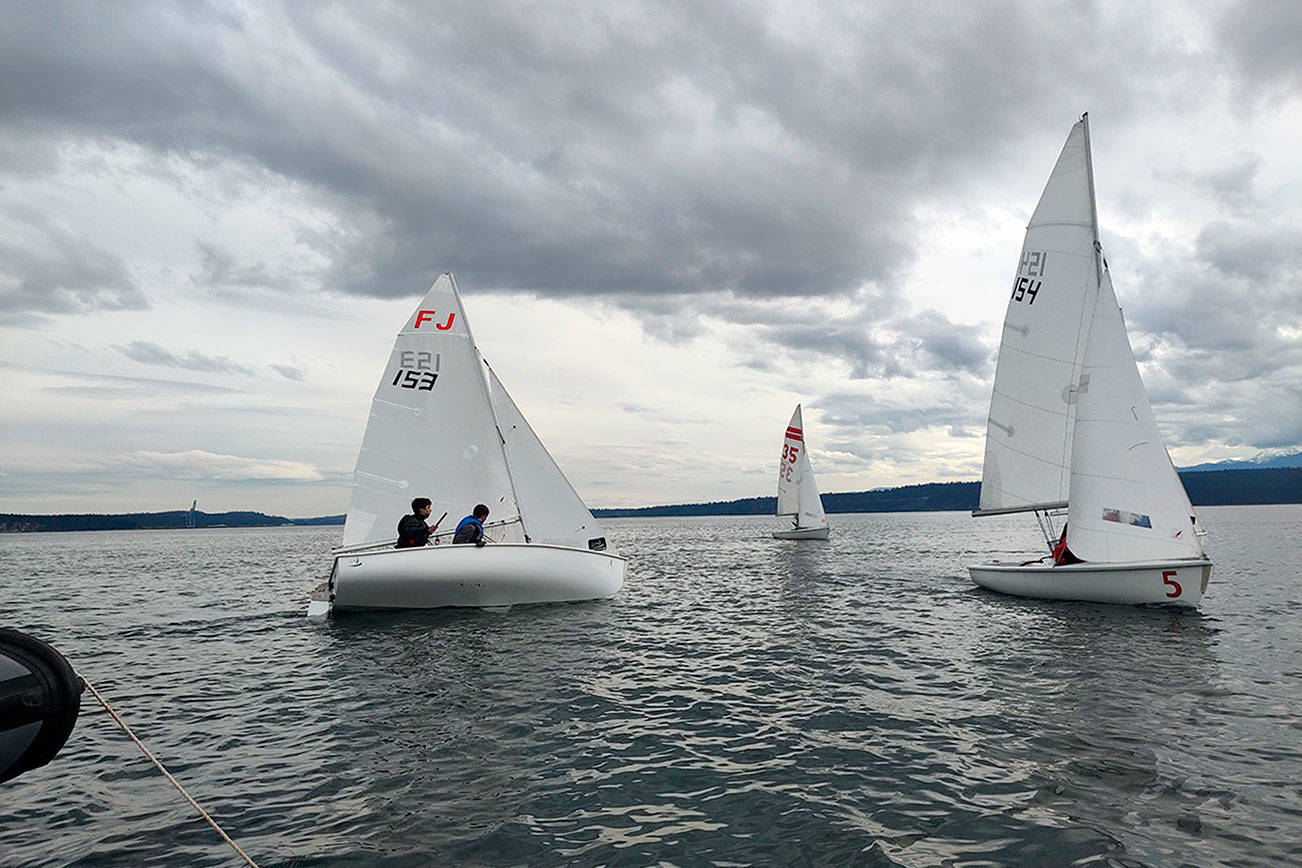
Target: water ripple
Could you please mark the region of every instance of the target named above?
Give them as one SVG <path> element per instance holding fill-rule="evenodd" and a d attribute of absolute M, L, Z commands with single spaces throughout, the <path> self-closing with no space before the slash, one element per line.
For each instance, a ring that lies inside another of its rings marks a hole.
<path fill-rule="evenodd" d="M 307 591 L 323 575 L 335 528 L 111 533 L 0 538 L 2 620 L 51 640 L 126 713 L 134 728 L 263 866 L 570 865 L 1302 865 L 1301 602 L 1295 552 L 1302 548 L 1302 507 L 1206 509 L 1218 568 L 1201 613 L 1008 599 L 973 588 L 963 564 L 1036 546 L 1035 531 L 1014 518 L 977 521 L 955 514 L 835 516 L 828 544 L 775 543 L 767 519 L 612 521 L 609 534 L 632 560 L 627 588 L 615 601 L 511 610 L 362 615 L 313 624 L 301 617 Z M 90 705 L 58 760 L 0 789 L 0 861 L 2 865 L 232 865 L 231 854 L 107 720 Z"/>

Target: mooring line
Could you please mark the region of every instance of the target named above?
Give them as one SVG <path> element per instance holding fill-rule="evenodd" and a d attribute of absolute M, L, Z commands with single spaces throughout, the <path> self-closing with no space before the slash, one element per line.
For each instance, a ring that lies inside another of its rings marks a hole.
<path fill-rule="evenodd" d="M 86 687 L 120 727 L 153 764 L 182 795 L 202 818 L 207 821 L 241 858 L 249 867 L 258 868 L 257 864 L 245 852 L 218 824 L 198 803 L 135 734 L 116 711 L 91 683 L 88 679 L 79 675 Z"/>

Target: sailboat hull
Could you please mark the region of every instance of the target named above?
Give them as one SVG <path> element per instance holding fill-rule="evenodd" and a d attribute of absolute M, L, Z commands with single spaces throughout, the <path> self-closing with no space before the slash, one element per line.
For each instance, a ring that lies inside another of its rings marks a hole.
<path fill-rule="evenodd" d="M 1026 597 L 1134 605 L 1159 604 L 1192 608 L 1198 606 L 1209 581 L 1212 565 L 1210 561 L 1199 559 L 1110 564 L 1088 563 L 1057 566 L 1044 563 L 1026 565 L 993 563 L 970 566 L 968 571 L 976 585 L 1001 593 Z"/>
<path fill-rule="evenodd" d="M 551 545 L 506 543 L 479 547 L 471 545 L 447 545 L 408 549 L 390 549 L 337 556 L 329 585 L 329 604 L 332 611 L 418 609 L 453 607 L 501 607 L 524 604 L 578 601 L 607 598 L 616 594 L 623 584 L 626 559 L 609 553 Z"/>
<path fill-rule="evenodd" d="M 816 527 L 814 528 L 795 528 L 790 530 L 776 531 L 772 533 L 773 538 L 784 540 L 827 540 L 829 537 L 829 527 Z"/>

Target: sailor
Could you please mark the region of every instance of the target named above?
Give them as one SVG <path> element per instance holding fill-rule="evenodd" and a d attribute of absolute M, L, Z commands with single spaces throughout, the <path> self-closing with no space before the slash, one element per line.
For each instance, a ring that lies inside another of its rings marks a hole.
<path fill-rule="evenodd" d="M 453 540 L 453 544 L 467 544 L 472 543 L 480 547 L 484 546 L 487 541 L 484 536 L 483 521 L 489 516 L 489 508 L 483 504 L 478 504 L 473 509 L 472 514 L 462 519 L 456 529 Z"/>
<path fill-rule="evenodd" d="M 414 514 L 404 516 L 398 524 L 396 548 L 419 547 L 427 545 L 430 535 L 437 530 L 438 522 L 431 526 L 426 523 L 432 511 L 431 499 L 419 497 L 412 500 L 411 505 Z"/>

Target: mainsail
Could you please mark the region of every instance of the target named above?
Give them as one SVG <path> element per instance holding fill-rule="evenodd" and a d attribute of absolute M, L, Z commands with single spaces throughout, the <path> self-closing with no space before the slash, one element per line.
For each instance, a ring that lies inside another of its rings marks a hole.
<path fill-rule="evenodd" d="M 800 482 L 804 467 L 803 463 L 798 460 L 804 451 L 801 405 L 797 405 L 785 432 L 779 465 L 776 516 L 797 516 L 800 510 Z"/>
<path fill-rule="evenodd" d="M 1204 555 L 1193 521 L 1193 509 L 1163 443 L 1127 337 L 1123 317 L 1116 300 L 1110 275 L 1106 270 L 1092 315 L 1076 412 L 1071 461 L 1071 488 L 1068 512 L 1068 544 L 1074 554 L 1087 561 L 1120 562 L 1167 558 L 1198 558 Z"/>
<path fill-rule="evenodd" d="M 344 546 L 394 539 L 398 519 L 410 512 L 410 501 L 417 496 L 431 499 L 435 519 L 446 511 L 455 522 L 477 503 L 486 503 L 493 512 L 490 521 L 511 520 L 519 515 L 504 450 L 491 409 L 486 378 L 452 276 L 441 274 L 396 337 L 391 356 L 375 392 L 354 476 L 354 483 L 343 535 Z"/>
<path fill-rule="evenodd" d="M 1083 118 L 1071 130 L 1026 231 L 1024 243 L 1005 318 L 989 414 L 978 515 L 1065 507 L 1070 483 L 1072 428 L 1089 318 L 1098 291 L 1097 230 L 1089 152 L 1087 119 Z"/>

